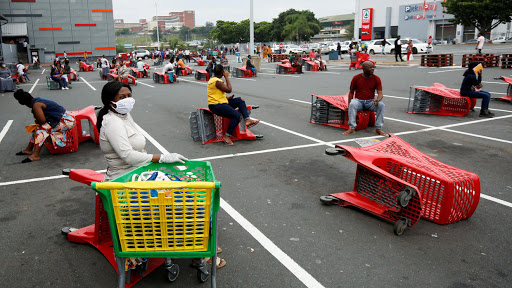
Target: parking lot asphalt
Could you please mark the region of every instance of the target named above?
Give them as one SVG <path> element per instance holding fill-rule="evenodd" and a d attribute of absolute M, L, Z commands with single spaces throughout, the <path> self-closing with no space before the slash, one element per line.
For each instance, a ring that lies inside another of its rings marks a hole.
<path fill-rule="evenodd" d="M 221 208 L 218 221 L 218 242 L 227 265 L 218 271 L 217 287 L 508 287 L 512 280 L 510 219 L 512 214 L 512 190 L 509 173 L 512 169 L 512 103 L 491 100 L 490 108 L 497 116 L 492 119 L 478 117 L 479 106 L 465 117 L 455 117 L 406 113 L 411 86 L 430 86 L 437 82 L 458 90 L 465 69 L 459 66 L 463 53 L 472 53 L 472 45 L 436 46 L 435 53 L 455 53 L 456 65 L 452 67 L 426 68 L 418 65 L 392 66 L 377 64 L 375 74 L 381 77 L 386 108 L 384 130 L 395 134 L 425 154 L 445 163 L 475 173 L 480 177 L 482 197 L 473 216 L 466 220 L 442 226 L 423 219 L 399 237 L 393 233 L 393 224 L 355 208 L 320 205 L 319 196 L 353 190 L 356 164 L 346 158 L 325 156 L 325 149 L 339 143 L 359 147 L 354 140 L 367 137 L 377 138 L 372 127 L 344 137 L 340 129 L 310 123 L 311 94 L 330 95 L 346 94 L 353 76 L 362 71 L 348 70 L 348 64 L 328 65 L 329 70 L 298 75 L 274 75 L 275 63 L 262 63 L 262 71 L 256 78 L 232 79 L 233 94 L 244 98 L 248 104 L 261 106 L 251 114 L 262 121 L 250 131 L 264 135 L 264 139 L 253 141 L 236 141 L 232 148 L 220 143 L 202 145 L 191 140 L 188 115 L 197 108 L 206 107 L 206 83 L 195 80 L 193 76 L 181 77 L 178 84 L 156 84 L 150 79 L 140 79 L 138 85 L 132 87 L 136 102 L 132 115 L 137 124 L 150 136 L 145 149 L 150 153 L 177 152 L 191 159 L 210 160 L 217 180 L 221 181 Z M 34 121 L 29 109 L 18 104 L 11 93 L 0 94 L 0 194 L 1 263 L 0 278 L 5 287 L 115 287 L 117 279 L 115 271 L 102 255 L 90 245 L 71 243 L 59 232 L 63 226 L 82 227 L 93 224 L 95 193 L 87 186 L 60 175 L 63 168 L 82 168 L 100 171 L 107 167 L 100 149 L 91 141 L 80 143 L 77 153 L 53 155 L 43 148 L 40 161 L 21 165 L 22 157 L 14 154 L 26 147 L 29 137 L 24 128 Z M 100 80 L 97 72 L 79 72 L 80 81 L 72 83 L 73 89 L 66 91 L 46 89 L 46 71 L 31 70 L 31 82 L 20 86 L 34 96 L 52 99 L 70 111 L 101 104 L 100 93 L 105 81 Z M 200 284 L 188 259 L 177 259 L 181 269 L 178 279 L 170 285 L 162 266 L 147 276 L 134 287 L 209 287 L 210 283 Z M 488 68 L 483 71 L 484 90 L 491 92 L 492 98 L 506 95 L 507 85 L 494 77 L 510 76 L 511 69 Z M 512 45 L 488 45 L 489 53 L 505 53 Z M 230 56 L 231 66 L 238 66 Z"/>

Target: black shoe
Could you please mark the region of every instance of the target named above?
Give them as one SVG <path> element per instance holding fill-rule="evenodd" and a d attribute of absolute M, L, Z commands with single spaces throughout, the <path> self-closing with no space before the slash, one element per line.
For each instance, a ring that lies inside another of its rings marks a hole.
<path fill-rule="evenodd" d="M 494 113 L 490 112 L 487 108 L 486 110 L 481 110 L 479 116 L 479 117 L 483 117 L 492 118 L 494 117 Z"/>

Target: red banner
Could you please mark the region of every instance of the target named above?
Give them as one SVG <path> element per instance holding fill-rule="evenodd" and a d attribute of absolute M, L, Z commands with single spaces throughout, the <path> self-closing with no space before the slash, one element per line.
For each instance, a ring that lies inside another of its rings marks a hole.
<path fill-rule="evenodd" d="M 367 8 L 362 10 L 362 17 L 361 36 L 361 40 L 371 40 L 372 38 L 372 33 L 373 13 L 373 8 Z"/>

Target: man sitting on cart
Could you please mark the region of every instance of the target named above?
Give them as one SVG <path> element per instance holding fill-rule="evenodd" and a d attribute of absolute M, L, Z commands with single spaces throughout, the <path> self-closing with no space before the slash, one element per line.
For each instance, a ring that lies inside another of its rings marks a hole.
<path fill-rule="evenodd" d="M 365 110 L 376 112 L 376 117 L 375 126 L 377 135 L 386 136 L 389 135 L 381 130 L 384 123 L 383 117 L 385 108 L 385 104 L 381 102 L 383 98 L 381 79 L 373 73 L 375 67 L 373 63 L 369 61 L 366 61 L 362 63 L 363 73 L 354 76 L 351 82 L 348 99 L 349 129 L 342 134 L 347 135 L 355 134 L 355 128 L 357 125 L 356 120 L 358 111 Z M 375 99 L 375 90 L 377 90 L 377 99 Z"/>

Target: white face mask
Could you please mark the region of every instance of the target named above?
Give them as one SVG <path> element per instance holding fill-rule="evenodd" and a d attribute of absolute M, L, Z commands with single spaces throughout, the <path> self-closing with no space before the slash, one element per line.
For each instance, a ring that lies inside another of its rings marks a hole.
<path fill-rule="evenodd" d="M 115 111 L 121 114 L 126 114 L 130 112 L 133 108 L 135 101 L 135 99 L 131 97 L 127 97 L 116 102 L 110 102 L 116 105 L 116 108 L 113 108 Z"/>

